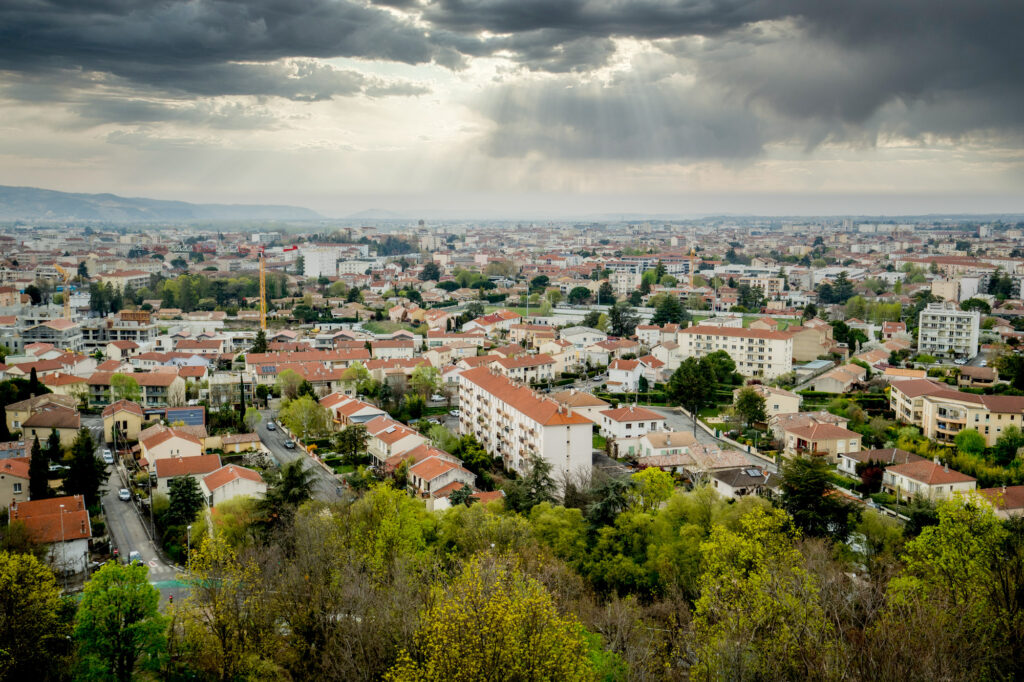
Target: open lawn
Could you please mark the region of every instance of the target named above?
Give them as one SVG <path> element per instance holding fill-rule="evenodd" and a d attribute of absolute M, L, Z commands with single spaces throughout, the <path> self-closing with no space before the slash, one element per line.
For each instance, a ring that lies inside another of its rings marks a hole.
<path fill-rule="evenodd" d="M 415 331 L 414 327 L 407 323 L 399 323 L 388 321 L 369 321 L 363 323 L 362 327 L 371 333 L 378 334 L 387 334 L 402 330 Z"/>

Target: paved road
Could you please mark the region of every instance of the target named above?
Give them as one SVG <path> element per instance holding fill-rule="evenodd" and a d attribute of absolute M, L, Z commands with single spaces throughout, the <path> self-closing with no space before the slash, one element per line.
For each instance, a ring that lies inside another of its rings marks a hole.
<path fill-rule="evenodd" d="M 122 476 L 124 469 L 116 466 L 107 466 L 109 476 L 104 490 L 101 490 L 101 503 L 113 547 L 118 548 L 119 556 L 127 558 L 131 551 L 140 551 L 143 561 L 149 568 L 149 581 L 160 589 L 162 601 L 166 601 L 171 594 L 178 598 L 188 591 L 176 579 L 180 570 L 171 564 L 165 562 L 147 533 L 134 503 L 121 501 L 118 497 L 118 491 L 125 486 Z M 83 417 L 83 423 L 92 433 L 97 444 L 96 456 L 100 460 L 106 445 L 103 441 L 102 423 L 99 417 Z"/>
<path fill-rule="evenodd" d="M 300 449 L 286 449 L 283 444 L 290 438 L 279 428 L 274 431 L 268 431 L 266 427 L 272 413 L 268 411 L 263 411 L 263 419 L 257 428 L 257 432 L 263 444 L 279 464 L 283 465 L 297 460 L 303 462 L 303 467 L 313 473 L 313 494 L 316 499 L 332 502 L 342 499 L 343 489 L 335 477 L 314 461 Z"/>

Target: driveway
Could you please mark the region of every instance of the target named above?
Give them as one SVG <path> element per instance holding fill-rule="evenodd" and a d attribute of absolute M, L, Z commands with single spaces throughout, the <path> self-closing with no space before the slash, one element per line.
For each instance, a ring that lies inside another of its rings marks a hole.
<path fill-rule="evenodd" d="M 262 413 L 264 418 L 257 427 L 257 432 L 263 444 L 281 466 L 297 460 L 301 461 L 303 467 L 313 473 L 313 495 L 316 499 L 328 502 L 334 502 L 342 499 L 344 488 L 334 475 L 329 473 L 299 448 L 289 449 L 284 447 L 284 443 L 291 439 L 279 428 L 273 431 L 267 430 L 267 424 L 271 417 L 271 413 L 266 411 Z"/>

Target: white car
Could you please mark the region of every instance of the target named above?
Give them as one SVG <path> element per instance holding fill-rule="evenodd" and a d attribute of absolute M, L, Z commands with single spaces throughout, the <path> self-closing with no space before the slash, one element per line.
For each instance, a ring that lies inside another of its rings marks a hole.
<path fill-rule="evenodd" d="M 441 402 L 445 400 L 445 396 L 438 394 L 434 394 L 430 396 L 431 401 L 437 402 Z"/>
<path fill-rule="evenodd" d="M 458 409 L 454 409 L 449 411 L 449 415 L 454 417 L 458 417 L 460 416 L 460 412 Z"/>
<path fill-rule="evenodd" d="M 120 500 L 125 502 L 130 501 L 131 497 L 130 491 L 126 488 L 121 488 L 118 493 L 118 496 Z"/>
<path fill-rule="evenodd" d="M 113 455 L 109 449 L 105 449 L 102 454 L 102 458 L 105 464 L 112 465 L 114 461 Z"/>

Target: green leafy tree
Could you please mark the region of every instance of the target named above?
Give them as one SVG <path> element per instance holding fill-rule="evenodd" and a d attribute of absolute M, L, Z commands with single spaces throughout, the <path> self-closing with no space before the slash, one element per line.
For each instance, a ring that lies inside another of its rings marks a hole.
<path fill-rule="evenodd" d="M 267 385 L 263 384 L 259 384 L 255 389 L 255 393 L 257 400 L 265 406 L 267 405 L 270 394 L 270 389 Z"/>
<path fill-rule="evenodd" d="M 427 281 L 429 280 L 438 281 L 442 273 L 437 263 L 431 262 L 425 265 L 419 275 L 419 279 L 422 281 Z"/>
<path fill-rule="evenodd" d="M 716 383 L 714 371 L 706 359 L 699 360 L 693 356 L 684 360 L 671 376 L 667 386 L 667 392 L 671 399 L 681 405 L 693 415 L 693 430 L 696 434 L 696 423 L 697 413 L 706 406 L 713 404 L 715 397 Z"/>
<path fill-rule="evenodd" d="M 689 320 L 690 316 L 678 297 L 668 293 L 657 295 L 652 303 L 655 311 L 650 323 L 658 326 L 670 323 L 680 324 Z"/>
<path fill-rule="evenodd" d="M 598 297 L 597 302 L 602 305 L 610 305 L 614 304 L 616 299 L 613 289 L 609 281 L 605 280 L 600 284 L 598 291 Z"/>
<path fill-rule="evenodd" d="M 608 313 L 610 329 L 610 333 L 614 336 L 623 337 L 629 337 L 634 334 L 639 318 L 632 306 L 625 302 L 618 302 L 613 305 Z"/>
<path fill-rule="evenodd" d="M 630 476 L 633 484 L 631 492 L 632 507 L 647 512 L 654 512 L 671 497 L 675 487 L 672 475 L 656 467 L 649 467 Z"/>
<path fill-rule="evenodd" d="M 52 462 L 59 462 L 63 456 L 63 450 L 61 444 L 59 431 L 55 429 L 52 429 L 47 439 L 46 454 L 47 458 Z"/>
<path fill-rule="evenodd" d="M 96 445 L 89 429 L 82 427 L 79 431 L 72 445 L 72 457 L 67 477 L 64 483 L 64 490 L 66 494 L 73 495 L 80 494 L 85 497 L 87 506 L 94 506 L 98 501 L 100 488 L 105 478 L 105 469 L 103 464 L 95 455 Z"/>
<path fill-rule="evenodd" d="M 1010 426 L 1005 428 L 997 440 L 992 450 L 992 457 L 994 462 L 999 465 L 1006 466 L 1016 459 L 1021 448 L 1024 447 L 1024 432 L 1019 428 L 1015 426 Z"/>
<path fill-rule="evenodd" d="M 142 397 L 142 392 L 137 382 L 132 376 L 122 373 L 115 373 L 110 378 L 111 401 L 126 400 L 137 403 L 141 401 Z"/>
<path fill-rule="evenodd" d="M 3 550 L 0 554 L 0 680 L 13 682 L 23 680 L 66 679 L 66 671 L 60 668 L 65 665 L 70 627 L 61 616 L 60 590 L 50 569 L 31 553 L 12 553 Z"/>
<path fill-rule="evenodd" d="M 852 528 L 859 519 L 859 508 L 845 501 L 835 490 L 829 479 L 830 470 L 823 456 L 794 456 L 786 461 L 781 468 L 782 482 L 780 486 L 782 507 L 792 516 L 795 526 L 809 536 L 826 538 L 841 542 L 846 541 Z"/>
<path fill-rule="evenodd" d="M 718 350 L 707 355 L 703 360 L 709 367 L 714 377 L 716 382 L 723 384 L 735 384 L 742 383 L 742 378 L 736 371 L 736 363 L 726 351 L 722 350 Z"/>
<path fill-rule="evenodd" d="M 303 395 L 290 401 L 281 410 L 279 414 L 280 419 L 288 428 L 294 434 L 304 443 L 309 437 L 317 437 L 327 432 L 329 417 L 326 410 L 319 402 L 309 395 Z"/>
<path fill-rule="evenodd" d="M 91 680 L 105 680 L 114 679 L 124 682 L 134 679 L 136 667 L 156 669 L 166 648 L 165 630 L 168 618 L 159 613 L 159 591 L 148 582 L 148 568 L 143 565 L 123 565 L 108 563 L 86 583 L 76 619 L 74 635 L 79 651 L 78 679 Z"/>
<path fill-rule="evenodd" d="M 985 438 L 975 429 L 962 429 L 955 437 L 954 442 L 958 451 L 964 453 L 972 455 L 980 455 L 985 451 L 986 445 Z"/>
<path fill-rule="evenodd" d="M 264 330 L 260 329 L 257 333 L 252 347 L 250 352 L 259 354 L 267 352 L 268 346 L 266 334 Z"/>
<path fill-rule="evenodd" d="M 560 615 L 551 596 L 541 583 L 504 564 L 474 558 L 467 563 L 458 577 L 446 585 L 438 584 L 433 604 L 423 615 L 409 651 L 402 651 L 395 665 L 385 678 L 391 682 L 406 682 L 444 679 L 453 682 L 497 679 L 516 680 L 557 680 L 571 682 L 595 679 L 582 627 L 574 618 Z"/>
<path fill-rule="evenodd" d="M 192 476 L 180 476 L 171 479 L 169 483 L 169 505 L 165 514 L 168 525 L 181 526 L 191 524 L 204 506 L 204 498 L 198 482 Z"/>
<path fill-rule="evenodd" d="M 428 396 L 435 393 L 440 389 L 441 383 L 441 379 L 440 372 L 437 368 L 430 365 L 418 365 L 413 371 L 410 377 L 409 384 L 414 391 L 423 396 Z"/>
<path fill-rule="evenodd" d="M 473 490 L 468 484 L 464 484 L 463 487 L 456 490 L 449 494 L 448 499 L 450 503 L 453 507 L 458 505 L 469 506 L 473 503 Z"/>
<path fill-rule="evenodd" d="M 589 311 L 584 317 L 581 323 L 581 326 L 596 329 L 600 325 L 601 313 L 598 311 Z"/>
<path fill-rule="evenodd" d="M 286 526 L 290 522 L 299 506 L 312 499 L 313 485 L 313 473 L 303 466 L 303 460 L 295 460 L 282 467 L 278 478 L 272 482 L 263 498 L 259 500 L 257 507 L 259 518 L 258 526 L 266 530 Z"/>
<path fill-rule="evenodd" d="M 348 464 L 357 464 L 362 460 L 366 453 L 369 435 L 364 424 L 350 424 L 336 434 L 335 439 L 335 447 L 342 456 L 344 462 Z"/>
<path fill-rule="evenodd" d="M 250 432 L 254 432 L 259 423 L 262 421 L 262 415 L 257 407 L 248 407 L 245 411 L 243 418 L 243 421 L 246 427 Z"/>
<path fill-rule="evenodd" d="M 581 286 L 577 286 L 570 290 L 568 296 L 568 302 L 573 305 L 579 305 L 587 303 L 590 299 L 592 295 L 589 288 Z"/>
<path fill-rule="evenodd" d="M 739 530 L 717 525 L 701 547 L 706 570 L 700 580 L 700 596 L 695 606 L 694 626 L 696 662 L 690 672 L 691 679 L 702 681 L 737 679 L 751 680 L 824 679 L 823 673 L 837 665 L 838 649 L 835 632 L 824 611 L 815 577 L 807 571 L 800 552 L 793 545 L 794 531 L 786 514 L 780 510 L 758 508 L 742 517 Z"/>
<path fill-rule="evenodd" d="M 30 459 L 29 468 L 29 499 L 36 500 L 44 499 L 49 496 L 48 473 L 48 460 L 41 448 L 37 436 L 33 442 Z"/>
<path fill-rule="evenodd" d="M 527 469 L 523 476 L 508 483 L 505 488 L 507 507 L 513 510 L 526 512 L 542 502 L 554 502 L 556 485 L 551 476 L 552 466 L 548 461 L 538 455 L 532 454 L 527 463 Z"/>
<path fill-rule="evenodd" d="M 277 393 L 285 400 L 291 400 L 295 398 L 304 379 L 296 372 L 290 369 L 286 369 L 278 374 L 276 380 Z"/>
<path fill-rule="evenodd" d="M 737 395 L 734 402 L 734 409 L 736 413 L 748 427 L 755 422 L 761 423 L 767 421 L 766 400 L 757 390 L 752 387 L 744 387 L 738 391 Z"/>

